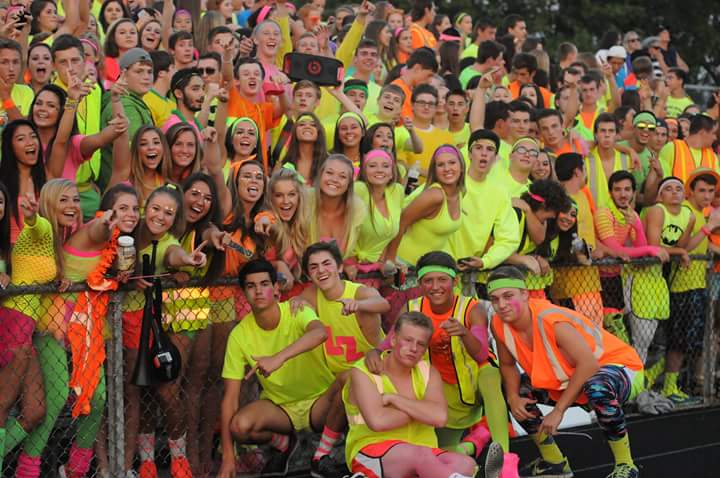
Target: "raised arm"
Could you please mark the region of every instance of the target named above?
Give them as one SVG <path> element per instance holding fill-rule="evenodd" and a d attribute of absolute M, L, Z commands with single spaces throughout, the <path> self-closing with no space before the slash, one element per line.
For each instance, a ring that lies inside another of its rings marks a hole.
<path fill-rule="evenodd" d="M 161 45 L 164 50 L 167 50 L 169 46 L 169 39 L 173 32 L 172 23 L 172 19 L 175 12 L 175 6 L 173 0 L 163 0 L 162 22 L 161 41 Z"/>
<path fill-rule="evenodd" d="M 74 76 L 70 78 L 67 93 L 68 95 L 48 160 L 46 164 L 46 173 L 49 179 L 61 177 L 68 154 L 68 146 L 70 142 L 70 138 L 76 119 L 77 110 L 79 103 L 91 91 L 91 86 L 80 80 L 80 78 Z"/>
<path fill-rule="evenodd" d="M 126 93 L 126 82 L 123 75 L 111 86 L 111 110 L 113 117 L 108 123 L 108 127 L 112 127 L 116 135 L 113 144 L 112 167 L 112 173 L 108 183 L 108 188 L 129 179 L 130 175 L 130 127 L 129 120 L 125 114 L 123 105 L 121 101 L 121 96 Z"/>

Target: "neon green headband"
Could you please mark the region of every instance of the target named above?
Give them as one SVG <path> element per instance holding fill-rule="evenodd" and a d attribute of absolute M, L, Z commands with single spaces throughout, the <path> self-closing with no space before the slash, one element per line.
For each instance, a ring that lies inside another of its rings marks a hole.
<path fill-rule="evenodd" d="M 259 136 L 259 131 L 258 127 L 256 123 L 252 118 L 246 117 L 239 117 L 233 121 L 231 129 L 231 135 L 234 135 L 236 129 L 238 125 L 242 122 L 250 122 L 253 127 L 257 136 Z"/>
<path fill-rule="evenodd" d="M 348 111 L 348 112 L 343 113 L 338 119 L 336 124 L 339 125 L 341 121 L 347 118 L 352 118 L 356 120 L 360 125 L 363 130 L 365 129 L 365 122 L 361 116 L 354 112 L 352 112 Z"/>
<path fill-rule="evenodd" d="M 459 26 L 461 22 L 465 17 L 469 16 L 470 15 L 464 12 L 462 12 L 458 14 L 455 20 L 455 25 L 458 26 Z"/>
<path fill-rule="evenodd" d="M 489 294 L 496 290 L 504 288 L 513 288 L 526 290 L 527 286 L 524 280 L 520 279 L 512 278 L 503 278 L 490 281 L 487 285 L 487 293 Z"/>
<path fill-rule="evenodd" d="M 367 85 L 365 84 L 351 84 L 345 86 L 343 91 L 346 93 L 352 90 L 359 90 L 364 92 L 367 98 L 369 89 Z"/>
<path fill-rule="evenodd" d="M 515 149 L 520 143 L 525 142 L 530 142 L 534 144 L 535 146 L 539 148 L 540 146 L 534 138 L 527 136 L 520 138 L 513 143 L 511 148 L 514 152 Z"/>
<path fill-rule="evenodd" d="M 429 265 L 421 268 L 417 273 L 418 280 L 420 279 L 425 275 L 429 273 L 434 272 L 443 273 L 448 275 L 454 279 L 457 275 L 455 270 L 444 266 L 436 265 Z"/>

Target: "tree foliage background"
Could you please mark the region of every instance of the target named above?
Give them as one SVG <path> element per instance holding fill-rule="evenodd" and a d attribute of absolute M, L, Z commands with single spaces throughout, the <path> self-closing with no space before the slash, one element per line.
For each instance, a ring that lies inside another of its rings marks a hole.
<path fill-rule="evenodd" d="M 492 19 L 499 27 L 507 14 L 517 13 L 525 17 L 529 33 L 543 33 L 545 48 L 553 59 L 557 46 L 564 41 L 570 41 L 577 45 L 580 51 L 596 51 L 597 43 L 605 32 L 613 30 L 623 33 L 633 29 L 643 36 L 655 35 L 660 24 L 669 27 L 672 32 L 673 44 L 691 68 L 692 82 L 716 85 L 720 84 L 720 1 L 716 0 L 509 0 L 502 1 L 484 0 L 436 0 L 440 12 L 453 16 L 461 11 L 471 14 L 474 19 L 482 16 Z M 413 2 L 406 0 L 394 0 L 392 4 L 407 11 Z M 327 0 L 326 15 L 330 14 L 331 8 L 346 3 L 341 0 Z"/>

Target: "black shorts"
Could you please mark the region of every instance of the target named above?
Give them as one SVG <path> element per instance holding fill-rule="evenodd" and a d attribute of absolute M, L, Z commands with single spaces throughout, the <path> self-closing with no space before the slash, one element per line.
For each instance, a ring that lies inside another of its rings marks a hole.
<path fill-rule="evenodd" d="M 619 274 L 618 276 L 606 277 L 600 277 L 600 280 L 602 289 L 601 294 L 603 305 L 606 308 L 611 308 L 616 309 L 623 313 L 625 308 L 624 299 L 624 295 L 622 278 Z"/>
<path fill-rule="evenodd" d="M 705 289 L 697 289 L 684 292 L 670 293 L 670 316 L 668 326 L 668 346 L 670 350 L 688 353 L 693 350 L 700 351 L 703 345 L 704 332 L 708 306 L 708 297 Z"/>

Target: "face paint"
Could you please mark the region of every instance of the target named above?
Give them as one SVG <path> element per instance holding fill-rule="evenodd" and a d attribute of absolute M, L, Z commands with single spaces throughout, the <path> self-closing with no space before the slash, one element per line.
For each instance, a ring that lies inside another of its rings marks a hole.
<path fill-rule="evenodd" d="M 512 299 L 511 304 L 515 312 L 516 317 L 514 318 L 519 318 L 521 314 L 522 306 L 522 304 L 516 299 Z"/>

